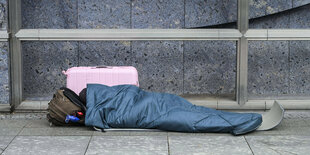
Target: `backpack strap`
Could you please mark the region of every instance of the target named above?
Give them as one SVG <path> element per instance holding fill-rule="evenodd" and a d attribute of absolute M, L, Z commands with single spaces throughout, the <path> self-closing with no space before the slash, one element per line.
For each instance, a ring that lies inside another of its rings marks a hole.
<path fill-rule="evenodd" d="M 59 89 L 64 90 L 63 94 L 73 103 L 77 106 L 81 108 L 83 111 L 84 112 L 86 112 L 86 108 L 87 109 L 85 105 L 81 102 L 78 95 L 70 89 L 65 87 L 62 87 Z"/>

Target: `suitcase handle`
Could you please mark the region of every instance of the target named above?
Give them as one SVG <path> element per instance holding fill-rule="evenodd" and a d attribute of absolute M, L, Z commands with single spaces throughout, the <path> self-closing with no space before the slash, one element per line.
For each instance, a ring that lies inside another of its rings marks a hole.
<path fill-rule="evenodd" d="M 109 66 L 94 66 L 96 67 L 91 67 L 91 69 L 97 69 L 104 68 L 109 69 L 113 69 L 113 67 Z M 67 71 L 62 71 L 63 74 L 67 76 Z"/>
<path fill-rule="evenodd" d="M 108 66 L 95 66 L 97 67 L 93 67 L 92 69 L 103 68 L 112 69 L 112 67 Z"/>

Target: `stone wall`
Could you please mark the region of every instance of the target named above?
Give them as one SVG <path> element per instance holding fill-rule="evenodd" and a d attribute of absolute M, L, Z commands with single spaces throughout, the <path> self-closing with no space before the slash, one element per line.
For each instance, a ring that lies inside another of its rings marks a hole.
<path fill-rule="evenodd" d="M 0 104 L 8 104 L 9 102 L 10 95 L 9 92 L 9 72 L 8 55 L 9 57 L 8 48 L 8 42 L 0 42 Z M 2 31 L 6 31 L 7 27 L 7 1 L 5 0 L 0 0 L 0 30 Z"/>
<path fill-rule="evenodd" d="M 54 90 L 65 85 L 65 78 L 61 71 L 74 66 L 99 65 L 132 65 L 138 69 L 141 87 L 146 90 L 179 94 L 196 94 L 223 95 L 235 93 L 236 61 L 236 42 L 232 41 L 96 41 L 74 42 L 23 42 L 24 82 L 24 93 L 26 98 L 32 97 L 39 98 L 50 97 Z M 87 28 L 92 29 L 101 28 L 114 28 L 118 29 L 129 28 L 174 28 L 172 29 L 199 27 L 220 27 L 235 28 L 237 17 L 237 0 L 208 1 L 200 0 L 157 0 L 61 0 L 22 0 L 22 28 L 59 28 L 72 29 Z M 249 41 L 249 82 L 248 87 L 250 97 L 257 98 L 261 97 L 304 96 L 310 96 L 310 85 L 307 78 L 310 74 L 309 57 L 310 50 L 308 41 Z M 309 0 L 250 0 L 250 28 L 310 28 Z"/>
<path fill-rule="evenodd" d="M 310 72 L 310 49 L 309 45 L 310 41 L 249 41 L 249 80 L 248 91 L 253 98 L 266 97 L 271 97 L 304 96 L 310 96 L 310 86 L 309 82 Z M 299 29 L 310 28 L 310 4 L 308 4 L 303 6 L 279 13 L 251 20 L 249 27 L 253 29 Z M 298 6 L 302 4 L 306 4 L 295 0 L 292 6 Z"/>

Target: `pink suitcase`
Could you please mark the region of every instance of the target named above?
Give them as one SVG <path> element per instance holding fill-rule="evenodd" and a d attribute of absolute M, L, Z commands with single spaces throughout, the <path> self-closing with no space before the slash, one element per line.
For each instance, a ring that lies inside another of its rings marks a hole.
<path fill-rule="evenodd" d="M 79 94 L 82 89 L 86 88 L 86 85 L 90 83 L 95 84 L 102 84 L 110 86 L 126 84 L 139 86 L 138 78 L 138 74 L 137 69 L 131 66 L 118 66 L 120 67 L 112 66 L 100 66 L 96 67 L 74 67 L 70 68 L 66 71 L 62 71 L 67 77 L 67 88 L 72 89 L 75 93 Z"/>

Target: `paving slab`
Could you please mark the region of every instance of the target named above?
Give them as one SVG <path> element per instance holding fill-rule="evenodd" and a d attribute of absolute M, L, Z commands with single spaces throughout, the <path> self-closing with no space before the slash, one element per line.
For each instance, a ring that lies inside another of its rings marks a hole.
<path fill-rule="evenodd" d="M 0 153 L 4 152 L 3 151 L 9 144 L 11 142 L 15 136 L 0 136 Z"/>
<path fill-rule="evenodd" d="M 309 127 L 310 129 L 310 119 L 308 118 L 293 118 L 291 119 L 283 119 L 282 123 L 281 121 L 281 126 L 282 128 L 289 127 Z"/>
<path fill-rule="evenodd" d="M 46 154 L 44 155 L 55 154 L 59 155 L 62 154 L 73 154 L 77 155 L 80 154 L 84 154 L 90 139 L 90 136 L 66 136 L 62 137 L 54 136 L 17 136 L 7 148 L 3 153 L 3 155 L 16 155 L 23 154 L 21 155 L 32 154 Z"/>
<path fill-rule="evenodd" d="M 23 129 L 21 128 L 0 128 L 0 136 L 14 136 L 18 135 L 18 133 Z"/>
<path fill-rule="evenodd" d="M 284 115 L 284 118 L 310 118 L 310 111 L 308 110 L 288 110 L 290 111 L 286 111 Z"/>
<path fill-rule="evenodd" d="M 267 155 L 265 154 L 272 155 L 284 154 L 283 155 L 289 154 L 293 154 L 304 155 L 309 154 L 310 150 L 310 136 L 246 136 L 246 140 L 247 140 L 252 150 L 255 155 Z"/>
<path fill-rule="evenodd" d="M 84 127 L 52 127 L 48 128 L 24 128 L 19 134 L 19 135 L 26 136 L 90 136 L 92 135 L 94 131 L 90 128 Z"/>
<path fill-rule="evenodd" d="M 292 127 L 280 128 L 278 128 L 277 127 L 273 129 L 268 131 L 262 131 L 264 132 L 258 131 L 259 132 L 254 132 L 250 135 L 272 136 L 273 134 L 274 136 L 279 135 L 277 136 L 282 135 L 297 135 L 310 136 L 310 131 L 309 127 L 300 127 L 296 128 Z"/>
<path fill-rule="evenodd" d="M 40 120 L 29 120 L 28 123 L 25 127 L 26 128 L 42 128 L 47 127 L 45 128 L 50 128 L 50 126 L 48 120 L 44 119 Z"/>
<path fill-rule="evenodd" d="M 26 120 L 0 120 L 0 128 L 22 128 L 28 124 L 26 123 L 30 123 Z"/>
<path fill-rule="evenodd" d="M 107 154 L 111 155 L 116 154 L 133 154 L 137 155 L 142 154 L 140 155 L 151 154 L 161 154 L 165 155 L 168 154 L 168 151 L 167 136 L 93 136 L 90 143 L 87 151 L 86 154 Z"/>
<path fill-rule="evenodd" d="M 310 136 L 310 120 L 306 119 L 302 119 L 300 118 L 298 119 L 283 119 L 281 123 L 276 127 L 271 130 L 267 131 L 259 131 L 251 133 L 250 135 L 263 135 L 267 136 L 276 135 L 297 135 Z"/>
<path fill-rule="evenodd" d="M 167 132 L 163 131 L 153 131 L 155 132 L 151 131 L 110 131 L 106 132 L 94 131 L 93 136 L 167 136 L 168 134 Z"/>
<path fill-rule="evenodd" d="M 170 155 L 175 155 L 202 154 L 210 154 L 214 155 L 221 154 L 233 154 L 244 155 L 242 154 L 250 155 L 252 154 L 250 149 L 247 144 L 243 136 L 238 137 L 230 136 L 190 136 L 192 137 L 186 136 L 188 137 L 180 136 L 169 136 L 169 141 Z"/>
<path fill-rule="evenodd" d="M 0 113 L 0 120 L 24 120 L 22 121 L 29 120 L 40 120 L 45 119 L 46 121 L 46 114 L 48 113 L 44 112 L 40 112 L 42 113 L 11 113 L 13 114 L 9 113 Z"/>
<path fill-rule="evenodd" d="M 169 132 L 167 133 L 169 137 L 174 136 L 180 136 L 184 137 L 193 136 L 232 136 L 231 134 L 227 133 L 192 133 L 176 132 Z"/>

